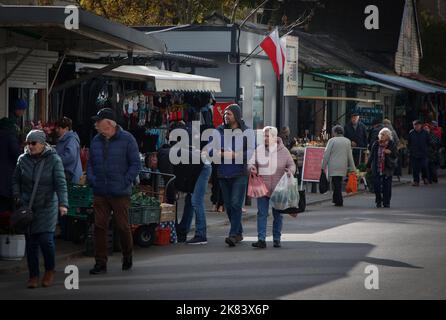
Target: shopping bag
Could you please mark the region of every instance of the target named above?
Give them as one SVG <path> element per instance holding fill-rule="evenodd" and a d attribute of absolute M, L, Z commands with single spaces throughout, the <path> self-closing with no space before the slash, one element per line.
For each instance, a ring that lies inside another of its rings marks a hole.
<path fill-rule="evenodd" d="M 288 214 L 294 216 L 292 217 L 297 217 L 297 214 L 300 213 L 304 212 L 306 208 L 306 199 L 305 190 L 300 190 L 299 192 L 298 190 L 299 196 L 299 198 L 298 207 L 294 207 L 288 208 L 284 210 L 275 210 L 281 214 Z"/>
<path fill-rule="evenodd" d="M 273 192 L 270 199 L 273 208 L 279 210 L 283 210 L 291 208 L 297 208 L 299 204 L 299 199 L 298 186 L 297 179 L 292 176 L 290 177 L 285 173 L 280 180 Z"/>
<path fill-rule="evenodd" d="M 354 172 L 350 172 L 348 176 L 348 181 L 346 187 L 346 192 L 349 193 L 356 193 L 358 189 L 357 177 L 355 173 Z"/>
<path fill-rule="evenodd" d="M 329 183 L 326 175 L 323 169 L 321 172 L 319 183 L 319 191 L 321 194 L 326 193 L 329 189 Z"/>
<path fill-rule="evenodd" d="M 252 173 L 251 173 L 249 177 L 248 188 L 247 195 L 252 198 L 258 198 L 266 196 L 268 194 L 268 190 L 261 177 L 256 174 Z"/>

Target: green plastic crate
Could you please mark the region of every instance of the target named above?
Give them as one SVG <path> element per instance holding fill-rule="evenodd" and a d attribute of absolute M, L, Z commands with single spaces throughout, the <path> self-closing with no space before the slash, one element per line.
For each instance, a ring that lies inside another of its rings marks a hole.
<path fill-rule="evenodd" d="M 129 208 L 129 224 L 142 224 L 159 223 L 159 222 L 161 211 L 160 207 L 148 206 L 134 206 Z"/>

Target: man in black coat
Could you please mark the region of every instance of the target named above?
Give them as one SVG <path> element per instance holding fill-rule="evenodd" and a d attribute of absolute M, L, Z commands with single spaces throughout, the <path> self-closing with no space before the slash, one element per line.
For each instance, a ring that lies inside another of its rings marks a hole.
<path fill-rule="evenodd" d="M 413 186 L 419 186 L 420 178 L 420 173 L 426 170 L 427 164 L 427 159 L 429 140 L 429 134 L 422 128 L 422 124 L 420 120 L 414 120 L 413 125 L 414 129 L 410 131 L 408 139 L 408 143 L 410 156 L 410 162 L 412 167 L 413 175 Z M 424 182 L 427 184 L 427 181 Z"/>
<path fill-rule="evenodd" d="M 19 141 L 16 132 L 15 122 L 7 118 L 0 119 L 0 167 L 2 170 L 2 179 L 0 179 L 0 212 L 12 210 L 12 178 L 18 158 L 21 153 Z"/>
<path fill-rule="evenodd" d="M 344 136 L 350 140 L 353 148 L 367 148 L 367 129 L 365 125 L 360 121 L 359 113 L 355 112 L 351 116 L 351 121 L 345 125 L 344 130 Z M 353 156 L 356 167 L 360 161 L 360 156 L 361 154 L 360 149 L 353 149 Z"/>

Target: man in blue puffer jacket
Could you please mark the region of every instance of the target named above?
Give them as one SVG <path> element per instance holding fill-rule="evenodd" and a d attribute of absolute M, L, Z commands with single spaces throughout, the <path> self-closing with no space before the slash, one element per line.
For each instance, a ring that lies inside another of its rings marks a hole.
<path fill-rule="evenodd" d="M 94 197 L 93 207 L 95 212 L 96 262 L 94 268 L 90 270 L 90 274 L 97 274 L 106 273 L 107 253 L 107 236 L 108 224 L 111 211 L 113 212 L 120 238 L 123 257 L 122 270 L 129 270 L 132 266 L 132 256 L 133 246 L 131 230 L 128 224 L 128 214 L 133 183 L 141 169 L 141 165 L 137 143 L 134 137 L 117 125 L 114 111 L 109 108 L 102 108 L 93 119 L 98 133 L 93 139 L 90 146 L 90 154 L 87 169 L 87 179 L 93 189 Z"/>

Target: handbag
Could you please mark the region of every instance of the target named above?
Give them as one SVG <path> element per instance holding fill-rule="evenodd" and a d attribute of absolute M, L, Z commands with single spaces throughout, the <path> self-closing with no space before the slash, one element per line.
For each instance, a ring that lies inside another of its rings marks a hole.
<path fill-rule="evenodd" d="M 305 190 L 300 190 L 298 191 L 299 195 L 299 198 L 298 207 L 293 207 L 282 210 L 277 210 L 276 208 L 276 212 L 278 212 L 281 214 L 285 214 L 296 215 L 305 211 L 306 207 L 306 199 Z"/>
<path fill-rule="evenodd" d="M 319 181 L 319 191 L 322 195 L 323 194 L 327 192 L 328 192 L 329 188 L 329 183 L 326 175 L 324 171 L 325 170 L 321 170 L 321 173 Z"/>
<path fill-rule="evenodd" d="M 18 209 L 13 212 L 11 216 L 11 226 L 16 229 L 20 230 L 24 230 L 29 227 L 32 221 L 33 217 L 32 206 L 34 202 L 38 186 L 43 169 L 45 160 L 44 158 L 40 163 L 35 182 L 33 188 L 32 194 L 28 206 L 22 206 Z"/>
<path fill-rule="evenodd" d="M 268 190 L 262 178 L 256 174 L 252 173 L 251 173 L 249 177 L 247 195 L 252 198 L 260 198 L 265 196 L 268 194 Z"/>

